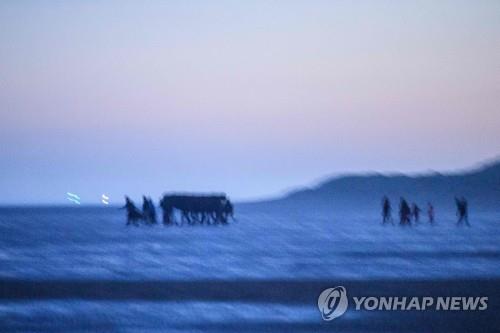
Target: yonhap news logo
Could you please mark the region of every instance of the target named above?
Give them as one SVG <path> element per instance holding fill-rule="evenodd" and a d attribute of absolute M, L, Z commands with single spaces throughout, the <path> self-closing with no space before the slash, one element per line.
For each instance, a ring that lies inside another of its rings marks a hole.
<path fill-rule="evenodd" d="M 484 296 L 477 297 L 451 296 L 444 297 L 440 296 L 432 297 L 428 296 L 412 297 L 385 296 L 371 297 L 352 297 L 355 311 L 427 311 L 431 310 L 436 311 L 483 311 L 488 309 L 488 297 Z M 346 288 L 342 286 L 337 286 L 322 291 L 318 298 L 318 307 L 323 320 L 330 321 L 343 315 L 347 310 L 349 302 Z"/>
<path fill-rule="evenodd" d="M 348 306 L 348 302 L 346 289 L 342 286 L 337 286 L 337 287 L 325 289 L 318 298 L 318 307 L 321 313 L 323 320 L 330 321 L 344 314 Z"/>

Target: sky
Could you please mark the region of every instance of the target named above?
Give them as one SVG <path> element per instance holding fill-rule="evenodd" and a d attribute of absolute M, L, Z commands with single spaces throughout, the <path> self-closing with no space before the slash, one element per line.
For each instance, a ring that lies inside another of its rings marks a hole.
<path fill-rule="evenodd" d="M 429 170 L 445 171 L 465 168 L 500 155 L 500 1 L 185 1 L 0 1 L 0 204 L 68 204 L 67 192 L 78 194 L 83 203 L 96 204 L 105 193 L 112 203 L 121 203 L 125 193 L 138 201 L 143 193 L 158 199 L 163 191 L 226 192 L 232 199 L 245 200 L 274 196 L 297 186 L 309 185 L 326 176 L 349 172 L 417 172 Z"/>

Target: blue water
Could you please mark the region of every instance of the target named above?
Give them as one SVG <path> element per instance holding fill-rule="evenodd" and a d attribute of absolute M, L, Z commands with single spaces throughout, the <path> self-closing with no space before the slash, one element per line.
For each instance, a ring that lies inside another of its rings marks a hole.
<path fill-rule="evenodd" d="M 228 226 L 126 227 L 123 211 L 110 207 L 97 208 L 0 208 L 0 279 L 41 280 L 120 280 L 133 281 L 156 280 L 168 281 L 231 280 L 331 280 L 333 287 L 338 280 L 500 278 L 500 215 L 481 213 L 471 217 L 472 227 L 456 227 L 452 213 L 438 218 L 434 227 L 426 223 L 410 228 L 380 224 L 378 213 L 340 216 L 302 216 L 285 213 L 273 216 L 261 212 L 237 211 L 237 220 Z M 317 323 L 321 320 L 315 304 L 264 303 L 248 302 L 243 298 L 238 302 L 197 300 L 167 301 L 134 300 L 28 299 L 0 300 L 0 326 L 6 331 L 66 332 L 71 331 L 133 332 L 148 331 L 206 331 L 206 324 L 233 322 L 254 322 L 277 323 L 276 329 L 257 326 L 256 331 L 283 331 L 283 324 Z M 355 321 L 358 314 L 348 312 L 346 316 Z M 220 331 L 223 325 L 211 331 Z"/>

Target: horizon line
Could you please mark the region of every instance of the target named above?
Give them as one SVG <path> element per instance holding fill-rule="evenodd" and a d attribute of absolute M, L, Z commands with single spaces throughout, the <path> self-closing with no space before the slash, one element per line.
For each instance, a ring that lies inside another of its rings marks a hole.
<path fill-rule="evenodd" d="M 480 172 L 496 165 L 500 163 L 500 154 L 497 154 L 495 157 L 487 158 L 480 162 L 476 162 L 469 166 L 457 168 L 453 170 L 439 171 L 433 169 L 429 169 L 425 171 L 408 172 L 388 171 L 365 171 L 351 172 L 345 171 L 323 176 L 315 181 L 310 185 L 293 185 L 276 193 L 267 196 L 257 197 L 241 198 L 234 200 L 234 204 L 240 204 L 261 202 L 273 200 L 277 200 L 297 191 L 316 189 L 324 183 L 348 177 L 366 177 L 373 176 L 396 177 L 405 177 L 414 178 L 434 176 L 464 176 Z M 101 204 L 97 201 L 90 203 L 74 204 L 64 201 L 56 202 L 43 202 L 39 203 L 33 202 L 0 202 L 0 208 L 33 207 L 42 207 L 46 208 L 51 207 L 74 207 L 72 208 L 80 207 L 93 208 L 100 207 L 115 207 L 122 204 L 109 204 L 107 205 Z M 188 191 L 172 191 L 174 192 L 199 193 Z"/>

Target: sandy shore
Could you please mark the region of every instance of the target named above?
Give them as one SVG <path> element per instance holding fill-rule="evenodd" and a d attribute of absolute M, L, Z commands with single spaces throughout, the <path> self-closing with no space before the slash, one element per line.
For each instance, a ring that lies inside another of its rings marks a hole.
<path fill-rule="evenodd" d="M 338 285 L 346 286 L 350 296 L 490 296 L 494 301 L 494 296 L 500 296 L 500 279 L 464 280 L 410 280 L 404 281 L 400 279 L 390 280 L 355 280 L 343 281 L 334 279 L 326 280 L 198 280 L 190 281 L 148 280 L 144 281 L 108 280 L 40 280 L 0 279 L 0 299 L 20 300 L 67 299 L 110 300 L 133 300 L 184 301 L 188 300 L 209 301 L 235 301 L 296 304 L 314 304 L 320 292 L 326 288 Z"/>
<path fill-rule="evenodd" d="M 321 291 L 329 287 L 341 285 L 346 287 L 349 297 L 374 296 L 489 296 L 488 309 L 484 311 L 361 311 L 355 318 L 342 317 L 331 322 L 322 322 L 318 315 L 318 322 L 247 322 L 243 321 L 205 324 L 201 325 L 194 323 L 187 328 L 179 326 L 180 330 L 190 330 L 256 332 L 298 331 L 302 332 L 343 331 L 373 331 L 386 332 L 390 331 L 407 332 L 413 331 L 466 332 L 488 332 L 500 327 L 500 279 L 470 280 L 365 280 L 361 281 L 321 280 L 298 281 L 294 280 L 241 280 L 151 281 L 73 280 L 52 280 L 38 281 L 1 279 L 0 284 L 0 299 L 5 302 L 23 302 L 51 300 L 134 301 L 176 302 L 189 301 L 218 302 L 239 302 L 265 304 L 284 304 L 316 307 L 317 298 Z M 350 304 L 348 312 L 359 312 L 354 310 L 354 304 Z"/>

